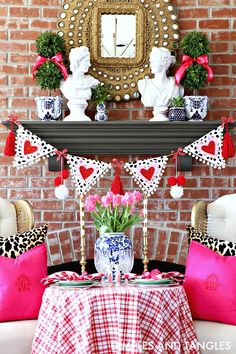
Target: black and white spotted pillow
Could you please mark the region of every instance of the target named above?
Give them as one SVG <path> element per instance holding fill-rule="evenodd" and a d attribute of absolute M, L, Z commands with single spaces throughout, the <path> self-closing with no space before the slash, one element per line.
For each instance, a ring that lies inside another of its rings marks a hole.
<path fill-rule="evenodd" d="M 28 231 L 26 231 L 22 233 L 17 233 L 13 235 L 6 238 L 0 236 L 0 256 L 3 256 L 11 258 L 15 258 L 21 254 L 31 249 L 32 248 L 45 242 L 45 238 L 47 234 L 48 225 L 44 223 L 44 225 L 36 227 Z"/>
<path fill-rule="evenodd" d="M 217 239 L 207 235 L 206 233 L 203 233 L 193 227 L 189 226 L 187 228 L 187 232 L 188 242 L 190 243 L 191 239 L 192 240 L 196 241 L 206 246 L 210 249 L 214 251 L 223 256 L 236 256 L 236 243 L 230 241 L 222 240 Z"/>

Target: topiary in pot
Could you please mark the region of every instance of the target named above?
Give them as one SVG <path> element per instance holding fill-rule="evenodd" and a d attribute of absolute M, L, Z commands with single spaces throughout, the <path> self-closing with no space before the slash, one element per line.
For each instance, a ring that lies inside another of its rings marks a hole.
<path fill-rule="evenodd" d="M 36 50 L 38 54 L 37 60 L 33 67 L 33 75 L 36 80 L 36 84 L 43 90 L 50 90 L 50 96 L 42 96 L 36 98 L 37 109 L 39 117 L 43 120 L 57 120 L 61 114 L 61 108 L 62 100 L 61 96 L 51 96 L 51 91 L 60 88 L 61 79 L 62 80 L 67 78 L 67 72 L 66 68 L 63 63 L 63 61 L 65 54 L 65 43 L 64 39 L 57 34 L 49 31 L 46 31 L 38 36 L 36 39 Z"/>
<path fill-rule="evenodd" d="M 188 90 L 193 90 L 194 96 L 185 96 L 185 102 L 187 115 L 189 119 L 198 120 L 202 120 L 207 115 L 207 110 L 208 96 L 196 96 L 199 89 L 203 88 L 206 85 L 207 81 L 211 81 L 213 77 L 212 69 L 208 66 L 208 56 L 207 56 L 210 51 L 210 43 L 205 33 L 193 31 L 189 33 L 182 39 L 181 43 L 181 47 L 183 52 L 182 63 L 178 69 L 175 75 L 176 83 L 181 84 Z"/>
<path fill-rule="evenodd" d="M 168 113 L 168 117 L 170 121 L 185 121 L 186 119 L 186 115 L 184 98 L 182 96 L 178 96 L 171 99 L 173 100 L 170 101 Z"/>
<path fill-rule="evenodd" d="M 104 121 L 108 119 L 108 117 L 106 113 L 105 114 L 106 110 L 105 102 L 111 98 L 109 89 L 106 85 L 99 83 L 98 85 L 92 88 L 92 99 L 96 104 L 97 113 L 95 115 L 95 120 L 100 121 Z"/>

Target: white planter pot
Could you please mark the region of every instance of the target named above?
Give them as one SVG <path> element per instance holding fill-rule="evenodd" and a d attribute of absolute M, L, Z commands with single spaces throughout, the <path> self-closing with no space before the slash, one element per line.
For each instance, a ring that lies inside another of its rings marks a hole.
<path fill-rule="evenodd" d="M 206 117 L 207 113 L 208 105 L 208 97 L 206 96 L 184 96 L 186 113 L 188 120 L 202 120 Z"/>
<path fill-rule="evenodd" d="M 37 113 L 38 115 L 41 120 L 58 120 L 61 114 L 62 102 L 62 97 L 60 96 L 54 96 L 56 97 L 50 96 L 40 96 L 35 98 L 36 103 Z"/>

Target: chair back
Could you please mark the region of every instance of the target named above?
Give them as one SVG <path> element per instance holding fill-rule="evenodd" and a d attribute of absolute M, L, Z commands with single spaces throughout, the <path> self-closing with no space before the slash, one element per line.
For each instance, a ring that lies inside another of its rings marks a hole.
<path fill-rule="evenodd" d="M 223 196 L 212 202 L 208 204 L 206 202 L 200 201 L 197 202 L 193 205 L 191 217 L 191 222 L 192 226 L 202 232 L 206 232 L 210 236 L 220 239 L 236 242 L 236 194 L 232 194 Z"/>
<path fill-rule="evenodd" d="M 34 219 L 33 210 L 31 205 L 28 201 L 24 200 L 17 200 L 13 202 L 0 198 L 0 236 L 4 237 L 8 237 L 18 232 L 23 232 L 31 229 L 34 225 Z"/>

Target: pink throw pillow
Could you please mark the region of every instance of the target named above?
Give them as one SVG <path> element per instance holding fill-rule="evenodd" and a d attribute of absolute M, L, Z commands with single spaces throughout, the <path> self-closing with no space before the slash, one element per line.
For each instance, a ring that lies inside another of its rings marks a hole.
<path fill-rule="evenodd" d="M 187 260 L 184 286 L 188 299 L 193 318 L 198 319 L 221 322 L 228 324 L 236 325 L 236 256 L 222 256 L 203 245 L 195 241 L 191 241 Z"/>
<path fill-rule="evenodd" d="M 0 256 L 0 322 L 3 321 L 30 319 L 37 318 L 39 311 L 44 290 L 44 286 L 40 282 L 47 274 L 47 256 L 45 243 L 33 248 L 19 256 L 16 259 Z"/>

